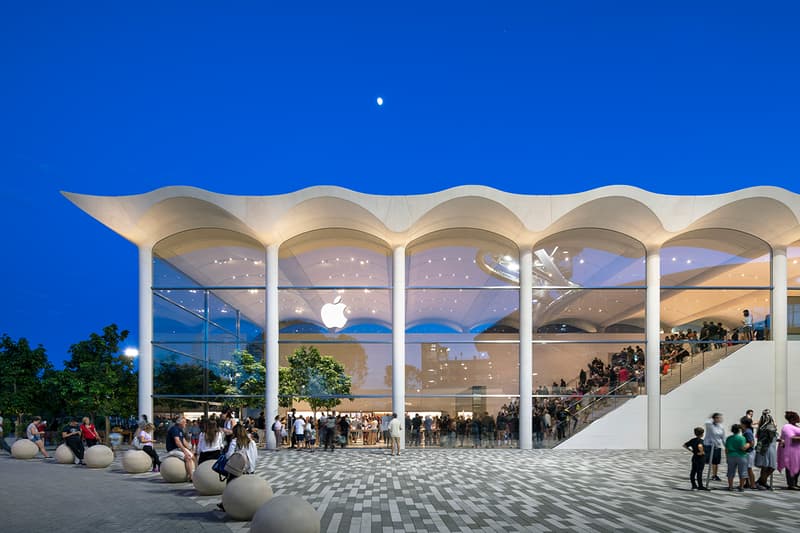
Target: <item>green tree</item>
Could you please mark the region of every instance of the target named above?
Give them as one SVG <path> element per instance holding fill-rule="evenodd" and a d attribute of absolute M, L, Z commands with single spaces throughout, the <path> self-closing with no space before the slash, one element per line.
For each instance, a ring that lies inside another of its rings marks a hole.
<path fill-rule="evenodd" d="M 6 333 L 0 339 L 0 405 L 8 413 L 13 413 L 17 418 L 17 433 L 22 430 L 22 416 L 41 406 L 45 403 L 42 379 L 45 372 L 51 369 L 44 347 L 40 345 L 33 350 L 26 338 L 20 338 L 17 342 L 10 338 Z"/>
<path fill-rule="evenodd" d="M 265 399 L 266 369 L 263 361 L 246 350 L 241 350 L 233 353 L 231 359 L 219 361 L 216 366 L 216 376 L 210 386 L 215 394 L 226 395 L 249 395 L 256 396 L 256 398 L 226 398 L 225 402 L 234 407 L 264 407 Z"/>
<path fill-rule="evenodd" d="M 154 375 L 154 390 L 160 395 L 172 395 L 195 394 L 203 390 L 203 367 L 197 364 L 187 363 L 178 363 L 176 357 L 162 359 L 155 368 Z M 158 398 L 158 404 L 167 408 L 171 418 L 175 412 L 190 405 L 187 401 L 175 398 Z M 210 373 L 209 380 L 213 379 Z"/>
<path fill-rule="evenodd" d="M 125 330 L 120 331 L 115 323 L 103 328 L 102 336 L 93 332 L 89 338 L 72 345 L 68 350 L 72 357 L 65 364 L 65 368 L 55 378 L 65 403 L 74 413 L 88 413 L 92 418 L 101 413 L 106 417 L 106 435 L 109 429 L 109 417 L 113 415 L 127 416 L 136 413 L 137 383 L 132 360 L 119 353 L 121 344 L 128 336 L 129 332 Z"/>
<path fill-rule="evenodd" d="M 307 402 L 316 415 L 316 411 L 322 409 L 332 409 L 341 403 L 341 398 L 332 396 L 346 396 L 351 394 L 352 381 L 350 376 L 346 374 L 344 366 L 332 357 L 320 354 L 315 346 L 301 346 L 292 354 L 288 356 L 288 371 L 280 372 L 279 379 L 283 377 L 287 381 L 279 386 L 279 394 L 284 392 L 294 399 Z"/>

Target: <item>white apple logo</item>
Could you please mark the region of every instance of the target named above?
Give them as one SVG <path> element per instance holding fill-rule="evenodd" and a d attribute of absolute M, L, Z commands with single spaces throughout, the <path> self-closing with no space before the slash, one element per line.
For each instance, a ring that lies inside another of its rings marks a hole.
<path fill-rule="evenodd" d="M 321 317 L 324 324 L 327 328 L 341 328 L 347 323 L 347 318 L 344 313 L 347 305 L 341 302 L 341 296 L 337 296 L 333 303 L 326 303 L 321 310 Z"/>

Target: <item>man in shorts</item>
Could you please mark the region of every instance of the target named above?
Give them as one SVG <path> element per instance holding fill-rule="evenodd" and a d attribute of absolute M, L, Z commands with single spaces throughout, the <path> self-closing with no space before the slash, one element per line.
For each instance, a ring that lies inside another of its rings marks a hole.
<path fill-rule="evenodd" d="M 299 416 L 294 419 L 293 427 L 294 435 L 294 440 L 297 449 L 302 449 L 305 438 L 305 430 L 306 422 L 302 416 Z"/>
<path fill-rule="evenodd" d="M 191 483 L 194 466 L 193 455 L 186 440 L 184 431 L 186 426 L 186 418 L 181 416 L 177 419 L 175 424 L 169 430 L 167 434 L 166 445 L 167 455 L 177 457 L 184 461 L 188 479 Z"/>

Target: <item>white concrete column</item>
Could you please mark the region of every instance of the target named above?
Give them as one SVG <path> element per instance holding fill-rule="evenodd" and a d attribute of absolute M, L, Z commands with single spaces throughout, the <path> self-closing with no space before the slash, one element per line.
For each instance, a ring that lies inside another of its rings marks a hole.
<path fill-rule="evenodd" d="M 147 415 L 148 420 L 153 421 L 153 349 L 152 345 L 153 335 L 153 302 L 152 295 L 153 273 L 152 246 L 142 244 L 139 248 L 139 345 L 138 368 L 138 408 L 137 419 L 140 419 L 142 414 Z"/>
<path fill-rule="evenodd" d="M 660 248 L 655 247 L 647 249 L 646 266 L 646 351 L 645 364 L 647 399 L 647 443 L 648 449 L 661 449 L 661 401 L 660 378 Z"/>
<path fill-rule="evenodd" d="M 788 401 L 789 380 L 788 371 L 788 324 L 787 253 L 785 247 L 777 247 L 773 249 L 772 262 L 772 303 L 771 330 L 774 343 L 775 396 L 774 413 L 781 415 L 789 408 Z"/>
<path fill-rule="evenodd" d="M 405 424 L 405 369 L 406 359 L 405 355 L 406 345 L 405 331 L 406 327 L 406 250 L 405 246 L 396 246 L 393 251 L 392 283 L 392 341 L 393 345 L 392 356 L 392 409 L 397 415 L 403 425 Z M 405 449 L 405 426 L 401 436 L 401 449 Z"/>
<path fill-rule="evenodd" d="M 265 415 L 267 428 L 266 437 L 267 449 L 276 449 L 275 435 L 270 429 L 277 414 L 278 416 L 279 368 L 279 308 L 278 289 L 279 267 L 279 243 L 268 245 L 266 253 L 266 290 L 265 294 L 266 316 L 265 338 L 266 358 L 266 364 Z"/>
<path fill-rule="evenodd" d="M 519 315 L 520 319 L 519 330 L 519 392 L 520 396 L 519 405 L 519 440 L 521 449 L 532 449 L 532 381 L 533 363 L 532 332 L 533 328 L 532 297 L 533 275 L 532 269 L 533 263 L 531 246 L 525 246 L 521 249 L 520 260 Z"/>

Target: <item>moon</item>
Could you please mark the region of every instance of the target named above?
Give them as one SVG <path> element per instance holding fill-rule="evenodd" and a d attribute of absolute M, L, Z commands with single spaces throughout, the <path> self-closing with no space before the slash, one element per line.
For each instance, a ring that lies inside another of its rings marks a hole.
<path fill-rule="evenodd" d="M 382 97 L 378 97 L 376 100 L 376 102 L 378 106 L 382 106 L 384 102 Z"/>

